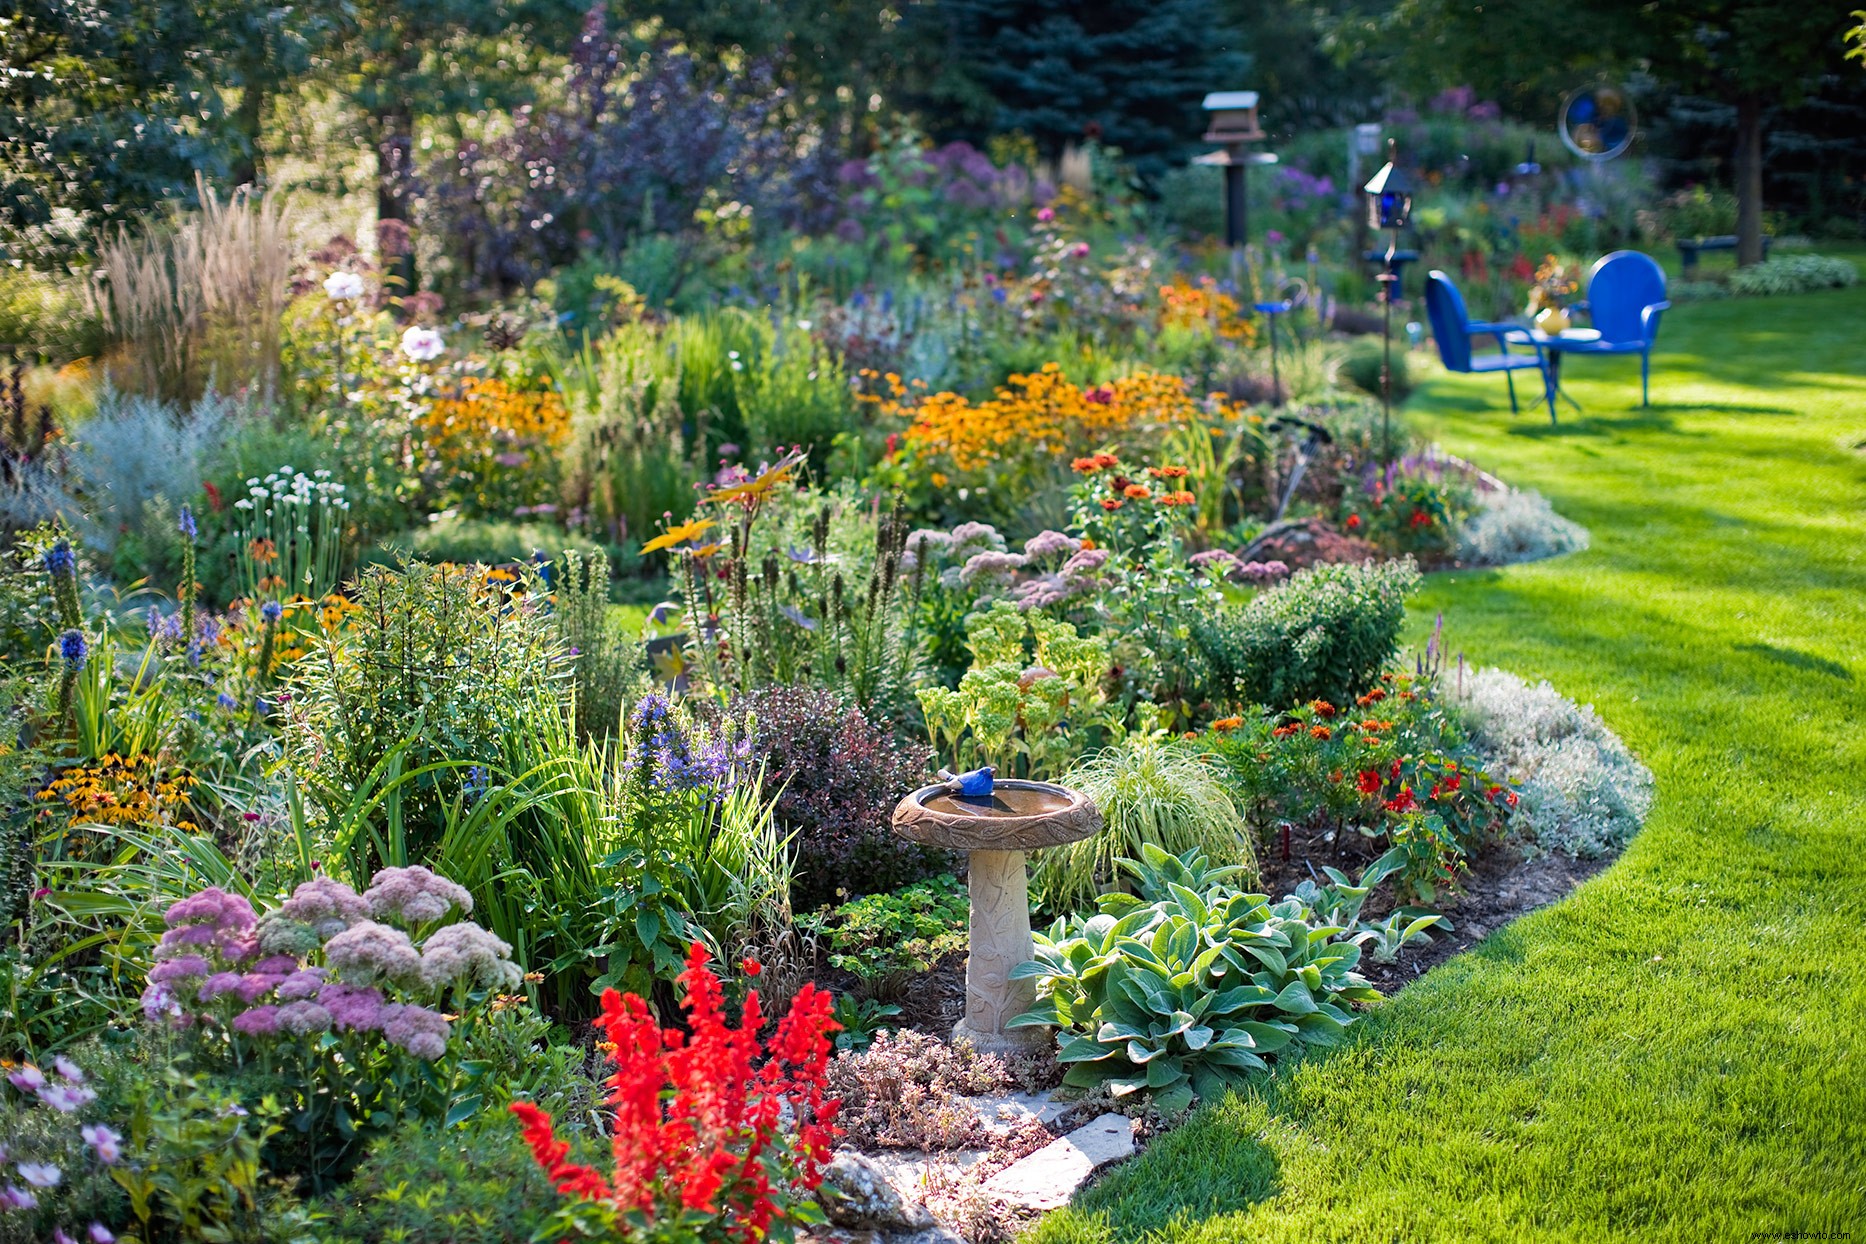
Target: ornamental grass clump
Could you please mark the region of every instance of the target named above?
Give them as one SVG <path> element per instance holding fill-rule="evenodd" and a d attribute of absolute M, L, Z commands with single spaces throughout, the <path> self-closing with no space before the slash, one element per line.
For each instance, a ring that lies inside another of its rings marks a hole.
<path fill-rule="evenodd" d="M 234 1075 L 257 1075 L 280 1100 L 290 1125 L 280 1134 L 276 1167 L 307 1176 L 317 1188 L 341 1180 L 372 1140 L 407 1114 L 435 1120 L 456 1106 L 443 1068 L 455 1024 L 477 1022 L 480 1006 L 519 987 L 522 974 L 507 943 L 470 921 L 441 923 L 471 910 L 472 897 L 452 882 L 418 866 L 381 870 L 363 894 L 325 875 L 301 884 L 277 909 L 259 918 L 248 899 L 213 886 L 169 906 L 141 1002 L 150 1024 L 182 1041 L 203 1064 Z"/>
<path fill-rule="evenodd" d="M 540 1239 L 757 1241 L 791 1237 L 796 1226 L 822 1220 L 809 1194 L 817 1187 L 835 1137 L 838 1105 L 827 1093 L 831 998 L 806 982 L 766 1042 L 758 1036 L 765 1022 L 756 989 L 748 990 L 737 1028 L 728 1027 L 721 982 L 708 967 L 709 954 L 696 942 L 678 981 L 685 991 L 686 1027 L 660 1027 L 649 1004 L 636 995 L 605 991 L 598 1025 L 610 1047 L 613 1168 L 608 1174 L 568 1160 L 570 1145 L 556 1138 L 552 1116 L 531 1102 L 514 1102 L 509 1109 L 523 1122 L 525 1142 L 566 1201 L 555 1208 L 538 1232 Z M 756 976 L 760 965 L 750 959 L 741 966 Z"/>
<path fill-rule="evenodd" d="M 1066 912 L 1091 905 L 1100 891 L 1123 881 L 1119 860 L 1138 857 L 1149 847 L 1175 854 L 1193 850 L 1254 875 L 1255 861 L 1252 836 L 1242 814 L 1203 756 L 1155 735 L 1136 733 L 1080 762 L 1061 779 L 1062 784 L 1089 797 L 1103 815 L 1104 828 L 1089 839 L 1040 851 L 1033 857 L 1031 887 L 1045 911 Z"/>

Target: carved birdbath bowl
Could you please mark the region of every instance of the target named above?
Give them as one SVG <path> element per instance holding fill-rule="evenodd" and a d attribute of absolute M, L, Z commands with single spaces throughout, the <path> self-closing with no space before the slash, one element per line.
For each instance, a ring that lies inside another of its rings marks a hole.
<path fill-rule="evenodd" d="M 1005 1030 L 1009 1020 L 1035 1005 L 1035 982 L 1010 978 L 1014 968 L 1035 956 L 1030 927 L 1025 851 L 1087 839 L 1103 827 L 1101 813 L 1085 795 L 1054 784 L 1019 780 L 993 781 L 989 795 L 961 795 L 956 780 L 916 790 L 901 801 L 892 816 L 895 832 L 914 842 L 967 852 L 970 913 L 965 1015 L 953 1035 L 967 1037 L 983 1052 L 1011 1052 L 1048 1039 L 1042 1029 Z"/>

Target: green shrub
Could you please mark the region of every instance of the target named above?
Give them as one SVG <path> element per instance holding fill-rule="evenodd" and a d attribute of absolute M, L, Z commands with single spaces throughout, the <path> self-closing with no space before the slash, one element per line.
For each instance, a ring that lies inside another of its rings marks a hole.
<path fill-rule="evenodd" d="M 28 268 L 0 267 L 0 340 L 16 346 L 28 355 L 42 355 L 57 363 L 100 354 L 105 344 L 104 328 L 75 281 L 62 281 Z"/>
<path fill-rule="evenodd" d="M 1378 341 L 1358 341 L 1348 348 L 1340 365 L 1340 376 L 1356 388 L 1378 398 L 1382 393 L 1381 374 L 1384 356 L 1383 345 Z M 1396 342 L 1391 355 L 1392 396 L 1395 403 L 1404 401 L 1413 389 L 1404 342 Z"/>
<path fill-rule="evenodd" d="M 1858 272 L 1852 263 L 1840 258 L 1803 254 L 1772 258 L 1761 263 L 1737 269 L 1730 274 L 1728 283 L 1732 292 L 1741 295 L 1774 295 L 1803 293 L 1821 289 L 1849 287 L 1858 281 Z"/>
<path fill-rule="evenodd" d="M 880 997 L 894 996 L 912 975 L 929 971 L 943 956 L 966 947 L 970 904 L 965 890 L 953 875 L 945 874 L 889 893 L 867 895 L 836 908 L 826 920 L 830 966 L 856 974 L 869 994 Z"/>
<path fill-rule="evenodd" d="M 1215 670 L 1217 685 L 1237 704 L 1263 704 L 1276 709 L 1316 699 L 1345 704 L 1372 687 L 1397 651 L 1406 600 L 1419 586 L 1421 577 L 1411 558 L 1386 563 L 1321 565 L 1300 571 L 1285 583 L 1256 596 L 1245 607 L 1227 609 L 1210 619 L 1195 622 L 1196 640 Z"/>
<path fill-rule="evenodd" d="M 1253 840 L 1241 814 L 1217 776 L 1198 754 L 1153 735 L 1135 733 L 1085 759 L 1062 778 L 1062 784 L 1091 798 L 1103 816 L 1104 828 L 1089 839 L 1043 850 L 1035 856 L 1032 884 L 1044 910 L 1060 912 L 1090 906 L 1098 891 L 1119 881 L 1118 859 L 1136 857 L 1149 846 L 1175 854 L 1192 849 L 1254 874 Z"/>
<path fill-rule="evenodd" d="M 1264 1056 L 1291 1046 L 1332 1044 L 1358 1018 L 1345 1004 L 1379 999 L 1380 994 L 1352 970 L 1360 961 L 1360 946 L 1335 937 L 1344 930 L 1315 921 L 1307 903 L 1294 897 L 1272 905 L 1264 895 L 1243 893 L 1229 883 L 1238 868 L 1214 868 L 1194 849 L 1177 857 L 1149 845 L 1141 862 L 1123 858 L 1119 865 L 1133 876 L 1139 895 L 1103 894 L 1095 917 L 1061 919 L 1036 939 L 1036 960 L 1016 969 L 1014 977 L 1038 980 L 1039 1006 L 1012 1021 L 1012 1027 L 1049 1025 L 1061 1029 L 1060 1061 L 1068 1067 L 1063 1084 L 1082 1089 L 1105 1085 L 1118 1096 L 1145 1091 L 1166 1115 L 1186 1109 L 1196 1096 L 1209 1100 L 1266 1065 Z"/>

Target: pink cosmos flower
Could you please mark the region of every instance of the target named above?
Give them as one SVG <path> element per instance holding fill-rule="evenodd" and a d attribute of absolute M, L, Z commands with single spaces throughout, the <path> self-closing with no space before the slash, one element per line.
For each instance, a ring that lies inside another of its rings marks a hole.
<path fill-rule="evenodd" d="M 100 1161 L 107 1165 L 114 1165 L 121 1157 L 121 1136 L 109 1127 L 102 1124 L 84 1125 L 80 1130 L 83 1140 L 94 1149 Z"/>
<path fill-rule="evenodd" d="M 73 1113 L 96 1099 L 97 1094 L 90 1088 L 78 1085 L 52 1084 L 40 1090 L 39 1097 L 42 1102 L 62 1113 Z"/>

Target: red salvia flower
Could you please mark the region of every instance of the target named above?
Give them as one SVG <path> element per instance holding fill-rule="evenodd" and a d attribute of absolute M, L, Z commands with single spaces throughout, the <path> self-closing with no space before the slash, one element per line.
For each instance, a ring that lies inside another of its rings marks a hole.
<path fill-rule="evenodd" d="M 550 1115 L 530 1103 L 513 1103 L 534 1157 L 564 1195 L 609 1206 L 621 1226 L 698 1213 L 715 1216 L 729 1241 L 758 1244 L 798 1193 L 815 1189 L 834 1142 L 837 1103 L 825 1095 L 831 1031 L 831 997 L 806 983 L 766 1044 L 758 1039 L 764 1022 L 757 991 L 748 991 L 736 1028 L 727 1025 L 721 981 L 708 969 L 708 952 L 696 943 L 678 980 L 684 990 L 689 1032 L 661 1027 L 641 997 L 607 990 L 599 1020 L 614 1067 L 607 1102 L 613 1113 L 613 1177 L 565 1161 L 570 1147 L 554 1137 Z M 779 1128 L 786 1103 L 795 1125 L 794 1137 Z M 742 965 L 749 976 L 762 969 L 749 958 Z"/>

